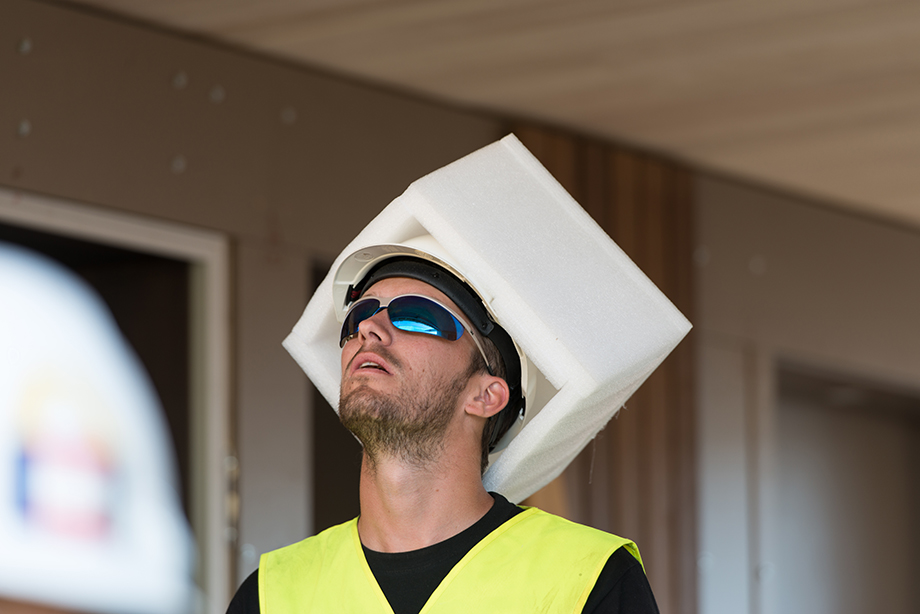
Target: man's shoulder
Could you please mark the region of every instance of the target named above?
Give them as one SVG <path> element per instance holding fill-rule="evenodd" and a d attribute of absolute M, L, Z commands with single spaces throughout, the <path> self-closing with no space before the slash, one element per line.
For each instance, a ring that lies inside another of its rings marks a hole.
<path fill-rule="evenodd" d="M 637 547 L 631 540 L 596 528 L 574 522 L 535 508 L 526 508 L 518 534 L 526 542 L 533 546 L 533 552 L 528 554 L 526 548 L 518 550 L 516 556 L 525 556 L 529 567 L 536 563 L 535 559 L 550 560 L 553 570 L 569 568 L 576 570 L 576 574 L 587 572 L 586 568 L 578 567 L 587 560 L 594 571 L 585 575 L 594 577 L 592 590 L 582 612 L 638 612 L 655 614 L 658 610 L 644 571 L 642 560 Z"/>
<path fill-rule="evenodd" d="M 585 539 L 622 543 L 632 543 L 631 540 L 600 529 L 569 520 L 563 517 L 532 507 L 524 507 L 525 512 L 520 515 L 522 521 L 526 521 L 522 526 L 532 530 L 541 529 L 539 530 L 557 532 L 561 535 L 576 535 Z"/>
<path fill-rule="evenodd" d="M 546 544 L 556 541 L 566 550 L 593 551 L 603 554 L 605 559 L 617 550 L 623 549 L 631 554 L 641 565 L 642 560 L 637 547 L 632 540 L 586 525 L 575 522 L 539 509 L 531 507 L 518 516 L 520 527 L 515 531 L 521 534 L 531 534 Z"/>
<path fill-rule="evenodd" d="M 263 554 L 260 561 L 260 567 L 264 570 L 273 572 L 280 568 L 288 568 L 293 572 L 298 567 L 316 562 L 317 558 L 332 550 L 339 549 L 353 541 L 355 533 L 356 518 L 344 523 L 330 527 L 317 534 L 299 541 Z"/>

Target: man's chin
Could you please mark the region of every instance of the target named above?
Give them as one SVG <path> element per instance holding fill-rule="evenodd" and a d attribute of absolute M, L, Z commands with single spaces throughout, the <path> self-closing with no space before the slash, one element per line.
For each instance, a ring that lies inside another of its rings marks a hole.
<path fill-rule="evenodd" d="M 339 407 L 339 414 L 340 418 L 364 416 L 369 417 L 377 417 L 388 408 L 394 406 L 394 400 L 388 395 L 366 384 L 359 384 L 340 396 Z"/>
<path fill-rule="evenodd" d="M 396 390 L 381 391 L 373 382 L 349 381 L 343 384 L 339 407 L 339 416 L 342 424 L 358 438 L 364 446 L 365 457 L 373 464 L 379 459 L 386 457 L 398 458 L 418 465 L 427 464 L 437 457 L 442 449 L 446 430 L 458 404 L 459 396 L 468 380 L 468 376 L 444 385 L 433 383 L 427 390 L 407 389 L 401 386 Z"/>

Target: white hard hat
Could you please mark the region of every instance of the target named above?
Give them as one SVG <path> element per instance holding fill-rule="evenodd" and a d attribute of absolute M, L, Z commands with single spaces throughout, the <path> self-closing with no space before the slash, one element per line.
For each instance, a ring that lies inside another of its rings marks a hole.
<path fill-rule="evenodd" d="M 176 493 L 171 449 L 157 398 L 140 363 L 122 337 L 104 304 L 83 282 L 50 261 L 22 249 L 0 244 L 0 597 L 7 600 L 38 603 L 79 611 L 126 614 L 172 614 L 188 611 L 192 591 L 191 572 L 193 553 L 191 536 Z"/>
<path fill-rule="evenodd" d="M 369 287 L 378 281 L 390 277 L 408 277 L 420 280 L 438 289 L 453 301 L 470 322 L 476 334 L 492 341 L 501 356 L 510 393 L 508 402 L 503 410 L 490 421 L 491 436 L 489 443 L 489 453 L 497 453 L 504 449 L 523 427 L 527 417 L 527 401 L 535 396 L 535 374 L 525 354 L 504 329 L 490 308 L 488 302 L 468 278 L 450 260 L 450 256 L 429 234 L 407 240 L 400 244 L 371 245 L 360 249 L 345 258 L 335 272 L 333 283 L 333 302 L 337 320 L 343 322 L 351 304 Z"/>

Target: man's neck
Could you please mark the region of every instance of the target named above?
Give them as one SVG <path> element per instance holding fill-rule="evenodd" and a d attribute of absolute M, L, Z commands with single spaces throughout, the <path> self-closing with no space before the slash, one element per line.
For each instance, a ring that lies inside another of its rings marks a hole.
<path fill-rule="evenodd" d="M 389 458 L 376 459 L 372 464 L 365 455 L 363 459 L 360 486 L 361 513 L 358 523 L 359 536 L 366 547 L 379 552 L 404 552 L 426 547 L 445 540 L 470 527 L 490 509 L 494 501 L 486 491 L 477 472 L 455 466 L 448 467 L 435 463 L 421 468 Z"/>

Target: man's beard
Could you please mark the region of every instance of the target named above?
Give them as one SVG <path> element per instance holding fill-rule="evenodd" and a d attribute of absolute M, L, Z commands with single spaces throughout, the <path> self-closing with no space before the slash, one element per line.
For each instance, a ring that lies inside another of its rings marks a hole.
<path fill-rule="evenodd" d="M 392 395 L 379 392 L 361 384 L 339 398 L 339 416 L 342 424 L 362 442 L 367 460 L 374 466 L 380 458 L 391 457 L 422 468 L 437 459 L 444 446 L 445 435 L 463 393 L 475 369 L 471 368 L 448 381 L 429 382 L 426 386 L 416 381 L 415 386 L 404 386 L 401 391 Z"/>

